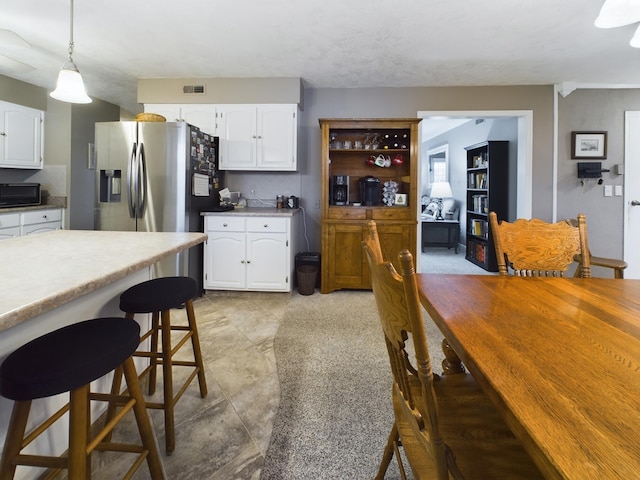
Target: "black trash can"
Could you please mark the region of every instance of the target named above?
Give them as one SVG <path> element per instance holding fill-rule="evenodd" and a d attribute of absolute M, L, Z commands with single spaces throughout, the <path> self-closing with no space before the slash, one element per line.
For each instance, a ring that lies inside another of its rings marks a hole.
<path fill-rule="evenodd" d="M 316 278 L 318 275 L 318 267 L 311 265 L 301 265 L 296 269 L 296 273 L 298 286 L 298 292 L 302 295 L 311 295 L 315 292 L 315 288 Z"/>
<path fill-rule="evenodd" d="M 320 254 L 319 252 L 300 252 L 295 255 L 294 265 L 297 273 L 298 267 L 305 265 L 315 266 L 317 268 L 317 272 L 315 280 L 315 287 L 320 289 L 321 281 L 320 269 L 321 265 Z M 298 282 L 297 276 L 296 274 L 296 282 Z"/>

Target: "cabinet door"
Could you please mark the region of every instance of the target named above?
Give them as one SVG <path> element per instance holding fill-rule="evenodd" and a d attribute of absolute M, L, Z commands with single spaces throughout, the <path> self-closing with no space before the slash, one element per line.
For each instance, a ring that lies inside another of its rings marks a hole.
<path fill-rule="evenodd" d="M 188 123 L 197 127 L 205 133 L 212 135 L 216 135 L 216 105 L 206 105 L 194 104 L 192 105 L 183 105 L 181 109 L 182 119 Z"/>
<path fill-rule="evenodd" d="M 262 170 L 275 170 L 284 171 L 297 170 L 297 105 L 260 105 L 257 112 L 257 130 L 258 134 L 257 143 L 258 154 L 257 159 L 257 167 Z"/>
<path fill-rule="evenodd" d="M 9 213 L 11 214 L 0 215 L 0 240 L 20 236 L 20 213 Z"/>
<path fill-rule="evenodd" d="M 289 275 L 290 268 L 289 263 L 290 256 L 286 234 L 278 233 L 247 233 L 247 288 L 251 290 L 272 291 L 289 291 L 290 280 Z"/>
<path fill-rule="evenodd" d="M 6 167 L 30 169 L 42 169 L 43 130 L 44 112 L 42 111 L 5 102 L 0 102 L 0 109 L 2 113 L 0 117 L 0 166 Z"/>
<path fill-rule="evenodd" d="M 256 121 L 256 105 L 220 105 L 218 113 L 218 128 L 217 132 L 220 139 L 220 168 L 235 170 L 255 170 L 257 164 L 256 155 L 257 126 Z"/>
<path fill-rule="evenodd" d="M 246 281 L 245 246 L 245 236 L 244 232 L 230 232 L 208 231 L 208 239 L 205 246 L 205 252 L 204 259 L 205 263 L 204 270 L 205 274 L 204 285 L 204 289 L 244 289 Z"/>
<path fill-rule="evenodd" d="M 393 224 L 386 224 L 378 222 L 377 225 L 378 234 L 384 259 L 392 262 L 397 271 L 401 271 L 398 259 L 399 253 L 404 249 L 408 249 L 414 257 L 415 264 L 415 226 L 411 225 Z"/>
<path fill-rule="evenodd" d="M 329 254 L 323 254 L 322 263 L 323 275 L 321 281 L 322 293 L 328 293 L 336 289 L 349 288 L 355 289 L 370 288 L 368 267 L 366 265 L 362 246 L 363 234 L 363 224 L 328 224 L 323 227 L 323 240 L 326 245 L 325 251 Z"/>
<path fill-rule="evenodd" d="M 161 115 L 165 117 L 168 122 L 174 122 L 182 120 L 182 112 L 180 104 L 145 104 L 144 109 L 145 113 L 153 113 Z"/>

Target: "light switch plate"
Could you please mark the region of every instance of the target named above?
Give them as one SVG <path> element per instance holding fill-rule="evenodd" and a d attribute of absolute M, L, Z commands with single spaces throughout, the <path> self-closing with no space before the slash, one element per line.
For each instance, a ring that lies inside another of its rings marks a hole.
<path fill-rule="evenodd" d="M 621 185 L 615 185 L 614 188 L 614 195 L 617 196 L 622 196 L 623 194 L 623 186 Z"/>
<path fill-rule="evenodd" d="M 611 185 L 604 185 L 604 195 L 605 197 L 609 197 L 613 196 L 613 186 Z"/>

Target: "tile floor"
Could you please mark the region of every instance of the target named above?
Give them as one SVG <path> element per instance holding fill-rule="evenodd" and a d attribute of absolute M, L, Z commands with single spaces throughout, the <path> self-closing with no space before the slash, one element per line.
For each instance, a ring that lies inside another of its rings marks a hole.
<path fill-rule="evenodd" d="M 206 372 L 208 395 L 202 399 L 195 379 L 178 402 L 175 412 L 176 434 L 176 449 L 170 456 L 164 452 L 164 424 L 162 410 L 154 410 L 150 412 L 168 479 L 200 479 L 205 480 L 258 479 L 269 442 L 272 424 L 279 402 L 279 388 L 273 344 L 276 332 L 291 294 L 248 292 L 208 292 L 194 303 Z M 120 478 L 130 463 L 130 459 L 108 453 L 94 455 L 93 480 Z M 121 435 L 135 435 L 133 422 L 119 429 Z M 149 479 L 148 469 L 143 465 L 134 478 Z M 183 321 L 184 310 L 172 311 L 172 321 Z M 174 385 L 178 384 L 181 373 L 175 366 Z M 190 354 L 190 347 L 184 347 L 183 352 Z M 156 391 L 163 392 L 160 383 Z"/>

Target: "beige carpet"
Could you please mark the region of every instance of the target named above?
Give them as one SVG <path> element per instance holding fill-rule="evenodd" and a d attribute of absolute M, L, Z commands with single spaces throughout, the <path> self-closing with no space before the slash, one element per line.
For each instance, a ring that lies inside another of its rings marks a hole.
<path fill-rule="evenodd" d="M 262 473 L 261 479 L 370 479 L 375 475 L 392 422 L 391 395 L 391 377 L 387 355 L 372 292 L 359 291 L 339 291 L 326 295 L 316 294 L 309 296 L 294 294 L 277 334 L 275 344 L 278 372 L 281 388 L 281 399 Z M 433 362 L 437 373 L 443 357 L 440 348 L 441 335 L 428 317 L 426 319 Z M 400 478 L 396 464 L 392 463 L 386 479 Z"/>

